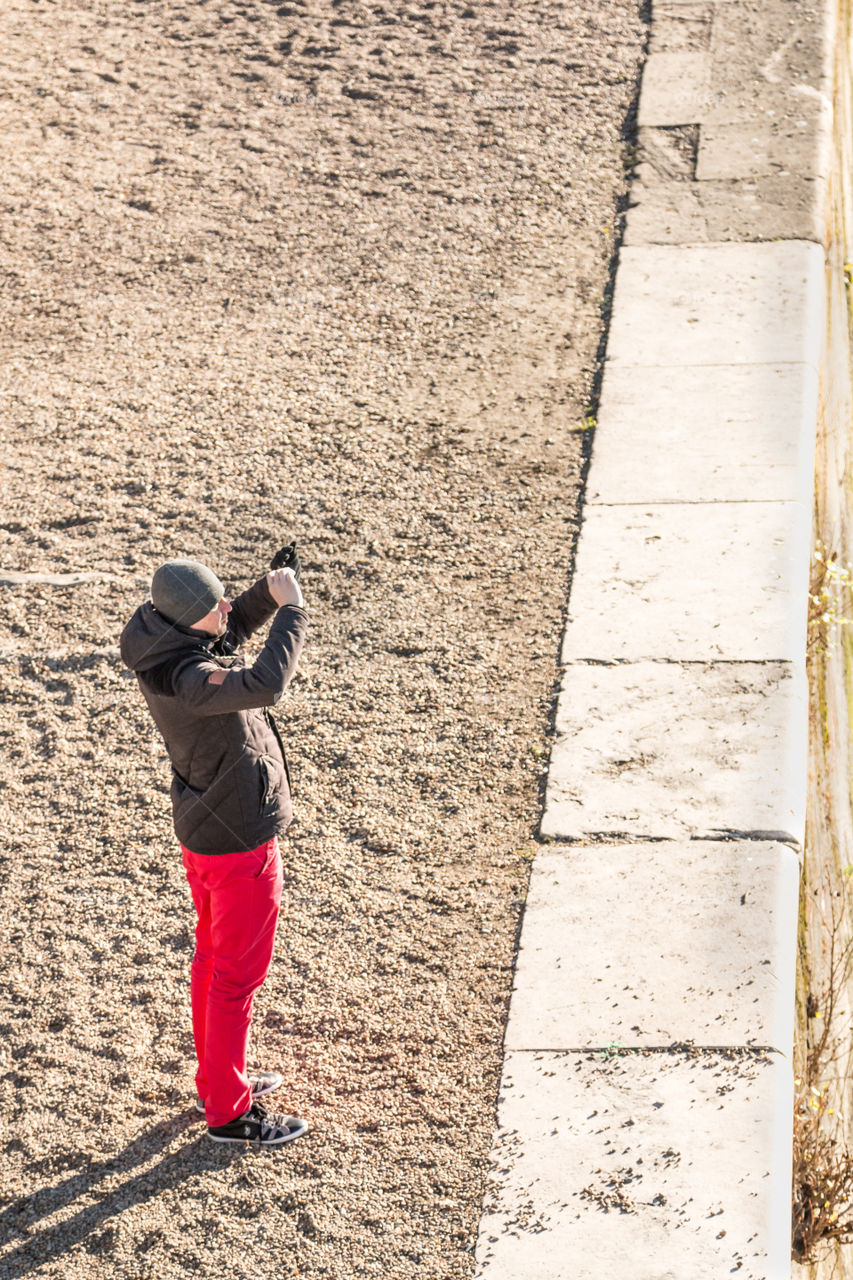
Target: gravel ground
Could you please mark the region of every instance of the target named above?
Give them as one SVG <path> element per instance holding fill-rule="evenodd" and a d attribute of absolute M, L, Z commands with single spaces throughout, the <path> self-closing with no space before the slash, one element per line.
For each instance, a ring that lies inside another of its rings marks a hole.
<path fill-rule="evenodd" d="M 469 1278 L 490 1142 L 514 947 L 538 818 L 589 405 L 594 386 L 645 28 L 636 0 L 546 0 L 368 5 L 350 1 L 10 0 L 0 20 L 0 112 L 4 141 L 0 232 L 3 569 L 30 572 L 104 571 L 103 582 L 0 587 L 0 733 L 3 743 L 0 1040 L 0 1276 L 111 1277 Z M 286 903 L 272 975 L 257 1004 L 252 1061 L 284 1071 L 282 1102 L 310 1118 L 311 1135 L 276 1155 L 213 1146 L 192 1111 L 192 1057 L 187 987 L 193 913 L 169 822 L 165 754 L 117 654 L 117 636 L 160 560 L 181 553 L 209 560 L 233 587 L 247 585 L 292 535 L 301 543 L 312 629 L 301 672 L 279 714 L 292 762 L 298 818 L 285 844 Z"/>

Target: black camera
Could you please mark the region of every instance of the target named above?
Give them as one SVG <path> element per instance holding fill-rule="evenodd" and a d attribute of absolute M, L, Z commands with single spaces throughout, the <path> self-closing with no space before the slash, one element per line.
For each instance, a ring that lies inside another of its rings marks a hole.
<path fill-rule="evenodd" d="M 295 541 L 281 548 L 273 557 L 270 563 L 270 569 L 275 570 L 284 568 L 291 569 L 297 582 L 300 582 L 301 574 L 301 565 Z"/>

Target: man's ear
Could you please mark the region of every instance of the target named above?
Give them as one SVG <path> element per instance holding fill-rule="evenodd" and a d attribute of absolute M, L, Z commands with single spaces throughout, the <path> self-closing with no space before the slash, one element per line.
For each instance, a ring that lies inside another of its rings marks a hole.
<path fill-rule="evenodd" d="M 227 670 L 220 669 L 211 673 L 208 678 L 208 683 L 217 686 L 222 685 L 227 675 Z"/>

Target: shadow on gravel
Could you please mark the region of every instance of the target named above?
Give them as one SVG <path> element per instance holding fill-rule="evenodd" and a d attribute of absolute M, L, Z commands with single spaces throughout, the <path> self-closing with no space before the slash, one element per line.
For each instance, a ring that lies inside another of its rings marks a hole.
<path fill-rule="evenodd" d="M 0 1272 L 5 1280 L 27 1275 L 47 1261 L 54 1262 L 84 1241 L 89 1254 L 109 1254 L 115 1233 L 108 1220 L 180 1182 L 210 1163 L 219 1166 L 224 1158 L 243 1153 L 243 1148 L 210 1149 L 191 1156 L 191 1149 L 199 1146 L 198 1138 L 186 1142 L 134 1176 L 124 1179 L 138 1165 L 145 1164 L 200 1120 L 193 1110 L 160 1122 L 137 1137 L 123 1152 L 104 1161 L 93 1162 L 61 1183 L 43 1187 L 31 1196 L 20 1197 L 0 1211 L 0 1239 L 10 1245 L 18 1236 L 20 1244 L 0 1259 Z M 38 1222 L 72 1207 L 77 1199 L 100 1197 L 49 1227 L 39 1230 Z M 98 1191 L 98 1184 L 107 1179 L 114 1180 L 109 1190 Z M 40 1164 L 50 1166 L 47 1159 Z"/>

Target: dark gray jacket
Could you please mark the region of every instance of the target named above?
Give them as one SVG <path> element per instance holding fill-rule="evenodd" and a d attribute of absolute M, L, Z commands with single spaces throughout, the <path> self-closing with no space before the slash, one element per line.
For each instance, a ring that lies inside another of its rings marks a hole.
<path fill-rule="evenodd" d="M 173 765 L 171 793 L 175 829 L 180 843 L 197 854 L 214 855 L 250 850 L 284 831 L 292 818 L 289 775 L 283 745 L 268 708 L 278 702 L 295 671 L 307 627 L 306 610 L 293 606 L 278 608 L 263 579 L 233 600 L 225 636 L 213 638 L 200 631 L 171 624 L 148 601 L 136 611 L 121 635 L 121 657 L 135 674 Z M 239 650 L 244 641 L 275 613 L 266 644 L 250 668 Z M 209 675 L 224 668 L 228 671 L 220 685 L 210 683 Z"/>

